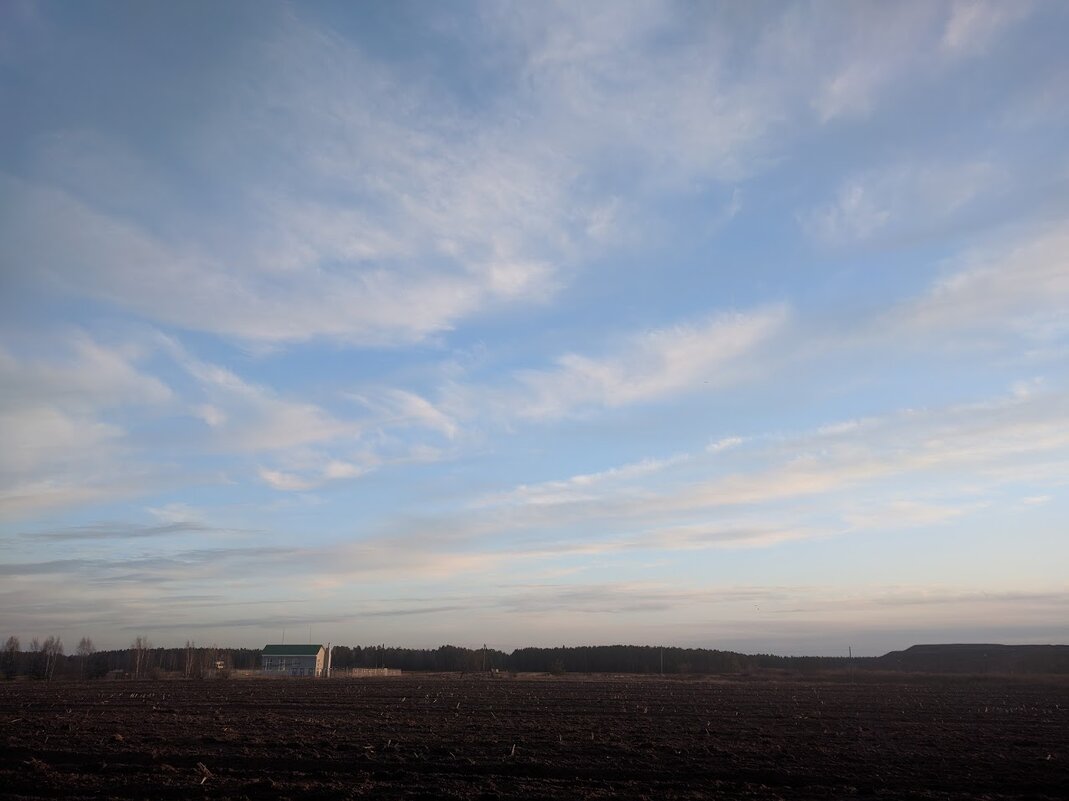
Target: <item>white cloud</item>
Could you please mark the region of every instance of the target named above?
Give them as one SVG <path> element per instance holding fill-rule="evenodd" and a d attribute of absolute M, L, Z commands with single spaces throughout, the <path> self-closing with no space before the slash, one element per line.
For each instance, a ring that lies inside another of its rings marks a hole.
<path fill-rule="evenodd" d="M 235 450 L 252 452 L 284 450 L 306 445 L 325 442 L 358 441 L 364 422 L 338 419 L 314 403 L 283 398 L 270 388 L 248 382 L 229 369 L 194 357 L 176 339 L 160 336 L 158 340 L 184 370 L 195 379 L 208 402 L 190 404 L 189 409 L 192 415 L 202 420 L 213 429 L 212 441 L 216 447 L 231 452 Z"/>
<path fill-rule="evenodd" d="M 168 178 L 129 156 L 102 133 L 78 131 L 52 137 L 36 180 L 2 179 L 0 195 L 9 212 L 0 223 L 0 258 L 33 275 L 167 324 L 253 342 L 286 343 L 326 337 L 361 345 L 409 343 L 427 339 L 487 310 L 547 299 L 567 279 L 570 270 L 627 235 L 618 220 L 631 217 L 665 191 L 690 191 L 694 180 L 725 180 L 751 172 L 762 163 L 773 130 L 782 125 L 783 79 L 756 66 L 753 81 L 730 66 L 731 41 L 714 21 L 691 27 L 669 4 L 639 7 L 513 8 L 482 14 L 489 38 L 504 41 L 524 58 L 501 77 L 502 93 L 474 114 L 462 98 L 410 80 L 344 42 L 293 17 L 264 41 L 251 40 L 236 57 L 252 81 L 222 73 L 212 91 L 219 106 L 184 122 L 195 145 L 187 155 L 202 174 L 225 174 L 233 200 L 223 217 L 202 217 L 163 190 Z M 124 197 L 148 198 L 144 207 L 118 209 L 98 188 L 120 182 Z M 615 175 L 619 163 L 639 165 L 641 190 Z M 656 32 L 686 33 L 681 47 L 664 47 Z M 64 163 L 62 175 L 44 167 Z"/>
<path fill-rule="evenodd" d="M 956 2 L 944 24 L 945 5 L 919 0 L 915 2 L 853 4 L 846 6 L 832 2 L 792 6 L 785 15 L 774 40 L 795 57 L 788 63 L 815 76 L 816 89 L 811 104 L 822 122 L 863 117 L 872 112 L 883 98 L 908 81 L 926 80 L 963 57 L 977 55 L 989 46 L 1011 23 L 1030 14 L 1031 3 L 971 2 Z"/>
<path fill-rule="evenodd" d="M 413 392 L 399 389 L 389 389 L 378 392 L 369 392 L 350 396 L 365 405 L 375 413 L 376 424 L 386 427 L 420 427 L 439 432 L 450 440 L 456 437 L 460 429 L 455 419 L 446 414 L 425 398 Z"/>
<path fill-rule="evenodd" d="M 17 211 L 6 217 L 0 233 L 5 260 L 25 265 L 25 273 L 46 276 L 67 288 L 116 303 L 159 322 L 256 342 L 297 342 L 323 336 L 357 344 L 414 343 L 450 328 L 476 313 L 517 302 L 539 302 L 555 290 L 558 270 L 590 241 L 580 220 L 597 219 L 604 228 L 606 200 L 576 191 L 577 166 L 562 151 L 567 149 L 547 145 L 540 124 L 518 125 L 512 112 L 472 116 L 458 98 L 409 81 L 342 40 L 293 17 L 264 41 L 252 40 L 241 50 L 242 69 L 258 75 L 258 81 L 221 73 L 212 95 L 221 99 L 213 113 L 184 122 L 197 132 L 192 156 L 208 171 L 226 161 L 228 178 L 237 188 L 238 201 L 223 219 L 191 219 L 189 208 L 172 215 L 170 201 L 153 184 L 165 180 L 148 169 L 125 181 L 129 161 L 115 145 L 85 149 L 82 135 L 59 137 L 51 144 L 50 163 L 60 158 L 76 173 L 84 161 L 90 174 L 108 175 L 101 153 L 110 153 L 124 185 L 141 181 L 140 194 L 153 199 L 149 214 L 122 213 L 82 183 L 79 194 L 6 178 L 0 187 L 6 206 Z"/>
<path fill-rule="evenodd" d="M 695 507 L 767 503 L 783 499 L 817 495 L 829 496 L 861 486 L 873 486 L 905 478 L 927 486 L 938 479 L 960 489 L 973 482 L 982 486 L 1014 479 L 1014 465 L 1062 458 L 1069 445 L 1069 415 L 1064 393 L 1050 393 L 1034 397 L 1004 399 L 989 403 L 925 411 L 909 411 L 872 421 L 865 429 L 817 432 L 814 436 L 774 446 L 775 458 L 758 471 L 727 476 L 693 486 L 664 501 L 666 508 Z"/>
<path fill-rule="evenodd" d="M 956 269 L 937 283 L 924 295 L 895 309 L 883 323 L 899 330 L 926 335 L 939 330 L 966 332 L 986 331 L 999 336 L 1009 329 L 1028 335 L 1034 332 L 1041 337 L 1047 332 L 1059 333 L 1059 328 L 1050 326 L 1050 321 L 1064 316 L 1064 311 L 1069 305 L 1069 225 L 1061 224 L 1022 237 L 1014 245 L 979 248 L 955 262 Z"/>
<path fill-rule="evenodd" d="M 820 208 L 808 217 L 807 226 L 821 238 L 832 242 L 867 238 L 872 234 L 885 226 L 892 216 L 889 209 L 881 205 L 870 190 L 861 182 L 855 179 L 840 187 L 835 203 Z"/>
<path fill-rule="evenodd" d="M 722 438 L 709 443 L 706 447 L 707 453 L 716 453 L 734 448 L 742 444 L 745 440 L 742 437 L 734 436 Z"/>
<path fill-rule="evenodd" d="M 198 520 L 200 516 L 198 511 L 188 504 L 177 502 L 172 502 L 160 507 L 150 507 L 145 510 L 154 518 L 165 524 L 175 524 Z"/>
<path fill-rule="evenodd" d="M 227 422 L 227 415 L 219 408 L 211 404 L 198 404 L 193 409 L 194 414 L 212 428 L 220 427 Z"/>
<path fill-rule="evenodd" d="M 4 402 L 6 406 L 23 403 L 31 405 L 42 401 L 82 410 L 109 407 L 166 403 L 174 397 L 171 389 L 158 379 L 139 370 L 135 363 L 146 354 L 132 346 L 110 347 L 100 344 L 84 333 L 77 331 L 61 338 L 59 345 L 63 352 L 63 357 L 32 362 L 27 359 L 20 360 L 0 347 L 0 381 L 6 388 Z"/>
<path fill-rule="evenodd" d="M 596 164 L 607 156 L 626 159 L 636 170 L 635 179 L 650 189 L 680 188 L 698 181 L 733 180 L 750 173 L 760 164 L 773 132 L 782 124 L 783 86 L 759 63 L 746 70 L 736 70 L 730 61 L 746 51 L 725 33 L 716 10 L 684 16 L 670 3 L 623 4 L 528 7 L 500 23 L 528 53 L 524 77 L 530 96 L 527 101 L 541 112 L 543 131 Z M 670 36 L 675 46 L 663 45 Z"/>
<path fill-rule="evenodd" d="M 1036 495 L 1034 496 L 1027 496 L 1022 499 L 1022 503 L 1032 506 L 1048 504 L 1052 500 L 1052 496 L 1048 495 Z"/>
<path fill-rule="evenodd" d="M 865 530 L 882 529 L 900 530 L 920 526 L 929 526 L 945 522 L 982 509 L 986 505 L 974 503 L 962 505 L 951 505 L 904 500 L 896 500 L 891 502 L 877 505 L 873 507 L 848 510 L 843 513 L 843 519 L 852 527 Z"/>
<path fill-rule="evenodd" d="M 629 483 L 636 479 L 646 477 L 687 461 L 691 458 L 683 453 L 666 459 L 648 459 L 592 473 L 574 475 L 566 479 L 519 486 L 505 493 L 496 494 L 476 500 L 474 507 L 505 505 L 535 505 L 569 503 L 597 498 L 603 491 L 606 484 L 618 489 L 620 485 Z"/>
<path fill-rule="evenodd" d="M 337 460 L 330 460 L 324 469 L 324 478 L 332 480 L 337 479 L 354 478 L 358 477 L 367 472 L 367 468 L 361 467 L 348 462 Z"/>
<path fill-rule="evenodd" d="M 66 289 L 111 301 L 160 322 L 252 341 L 291 342 L 326 336 L 369 345 L 417 341 L 452 326 L 456 321 L 497 300 L 539 295 L 537 284 L 546 268 L 535 264 L 497 263 L 484 272 L 451 269 L 437 272 L 404 270 L 397 266 L 350 264 L 348 268 L 328 269 L 319 263 L 335 256 L 321 251 L 295 269 L 279 270 L 267 265 L 250 264 L 246 254 L 229 263 L 186 246 L 168 244 L 131 222 L 99 213 L 61 191 L 23 185 L 7 180 L 0 185 L 5 204 L 17 211 L 4 217 L 0 227 L 3 259 L 27 273 L 48 277 Z"/>
<path fill-rule="evenodd" d="M 773 43 L 782 46 L 788 58 L 787 65 L 813 86 L 810 102 L 820 121 L 826 123 L 841 118 L 855 118 L 868 115 L 892 87 L 927 64 L 935 42 L 931 32 L 938 9 L 930 2 L 889 4 L 858 4 L 845 7 L 832 3 L 817 3 L 791 7 L 774 30 Z"/>
<path fill-rule="evenodd" d="M 376 457 L 368 455 L 366 463 L 357 465 L 352 462 L 313 453 L 284 454 L 282 458 L 293 465 L 293 469 L 283 470 L 259 467 L 257 472 L 262 481 L 276 490 L 287 492 L 301 492 L 319 488 L 333 481 L 356 479 L 379 467 L 379 461 Z"/>
<path fill-rule="evenodd" d="M 103 501 L 113 500 L 143 493 L 147 487 L 145 481 L 124 483 L 116 480 L 102 481 L 98 474 L 91 483 L 73 476 L 54 475 L 44 479 L 23 481 L 6 485 L 0 492 L 0 519 L 18 519 L 58 509 L 88 505 Z"/>
<path fill-rule="evenodd" d="M 135 348 L 106 346 L 79 332 L 58 341 L 58 354 L 17 357 L 0 348 L 0 384 L 6 389 L 0 398 L 0 478 L 5 490 L 0 495 L 0 514 L 18 516 L 35 511 L 122 496 L 145 484 L 151 471 L 128 463 L 130 447 L 125 426 L 110 418 L 122 411 L 130 421 L 171 408 L 174 394 L 166 384 L 139 369 L 137 362 L 145 355 Z M 46 348 L 57 344 L 46 340 Z"/>
<path fill-rule="evenodd" d="M 275 489 L 285 491 L 301 491 L 309 489 L 316 485 L 315 483 L 296 475 L 266 468 L 261 468 L 258 472 L 261 478 L 265 482 Z"/>
<path fill-rule="evenodd" d="M 161 164 L 146 164 L 102 131 L 50 131 L 27 181 L 3 178 L 0 257 L 20 270 L 167 324 L 259 343 L 286 343 L 326 337 L 363 346 L 425 341 L 478 314 L 549 298 L 580 264 L 631 235 L 623 221 L 649 217 L 665 193 L 692 192 L 696 185 L 737 180 L 763 169 L 778 156 L 809 94 L 825 119 L 867 108 L 882 87 L 915 73 L 916 54 L 936 47 L 942 16 L 932 3 L 851 6 L 820 4 L 788 8 L 775 18 L 715 8 L 682 10 L 672 3 L 482 8 L 476 33 L 494 47 L 472 53 L 479 68 L 495 68 L 495 90 L 478 104 L 432 79 L 420 83 L 290 10 L 278 16 L 286 21 L 234 52 L 233 72 L 221 71 L 198 113 L 185 120 L 192 173 L 222 176 L 207 188 L 226 191 L 230 210 L 222 215 L 181 207 Z M 888 212 L 866 193 L 847 188 L 825 225 L 852 235 L 877 229 Z M 995 35 L 998 6 L 955 6 L 944 38 L 952 43 Z M 100 186 L 121 186 L 122 203 L 103 196 Z"/>
<path fill-rule="evenodd" d="M 821 538 L 859 530 L 898 530 L 942 524 L 985 508 L 992 492 L 1007 484 L 1047 485 L 1062 473 L 1069 448 L 1069 408 L 1064 393 L 1041 393 L 1026 397 L 1014 396 L 983 403 L 893 414 L 865 419 L 865 425 L 831 426 L 789 436 L 750 437 L 736 459 L 735 451 L 686 454 L 663 460 L 648 460 L 556 481 L 522 485 L 481 499 L 452 518 L 419 524 L 419 528 L 448 532 L 446 541 L 469 543 L 511 532 L 523 543 L 533 536 L 542 546 L 519 545 L 514 552 L 534 557 L 596 555 L 618 550 L 765 547 L 790 540 Z M 572 531 L 587 532 L 573 541 Z"/>
<path fill-rule="evenodd" d="M 798 215 L 803 227 L 813 237 L 829 244 L 842 245 L 879 238 L 900 238 L 904 233 L 930 229 L 934 225 L 953 219 L 990 190 L 1002 191 L 1002 172 L 990 163 L 981 160 L 955 163 L 907 163 L 857 174 L 845 179 L 837 189 L 835 200 Z"/>
<path fill-rule="evenodd" d="M 943 34 L 942 45 L 945 50 L 956 55 L 976 54 L 986 49 L 998 35 L 1013 23 L 1027 16 L 1033 7 L 1029 0 L 1015 0 L 1011 2 L 1001 2 L 997 0 L 955 0 Z"/>
<path fill-rule="evenodd" d="M 90 459 L 93 454 L 120 441 L 124 433 L 120 427 L 85 417 L 68 414 L 54 407 L 40 406 L 0 412 L 0 433 L 5 444 L 0 457 L 0 469 L 7 476 L 38 472 L 50 467 L 60 469 L 64 466 Z"/>
<path fill-rule="evenodd" d="M 646 532 L 629 543 L 629 547 L 657 550 L 687 550 L 767 548 L 787 542 L 825 538 L 836 533 L 827 529 L 809 525 L 776 524 L 768 520 L 756 522 L 732 521 L 671 526 Z"/>
<path fill-rule="evenodd" d="M 789 319 L 788 310 L 781 305 L 745 313 L 723 314 L 703 322 L 652 330 L 630 337 L 616 353 L 600 357 L 571 353 L 558 357 L 555 369 L 522 371 L 516 374 L 517 386 L 500 391 L 494 400 L 510 415 L 536 420 L 550 420 L 594 409 L 612 408 L 655 401 L 698 392 L 707 387 L 721 387 L 747 379 L 761 369 L 752 367 L 757 352 L 783 331 Z M 486 390 L 478 390 L 476 396 L 486 395 Z"/>

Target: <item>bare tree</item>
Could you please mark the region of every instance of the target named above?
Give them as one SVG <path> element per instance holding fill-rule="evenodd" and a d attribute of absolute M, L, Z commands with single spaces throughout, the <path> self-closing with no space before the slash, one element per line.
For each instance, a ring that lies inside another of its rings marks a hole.
<path fill-rule="evenodd" d="M 57 637 L 49 636 L 45 641 L 41 649 L 45 659 L 44 677 L 48 680 L 52 680 L 58 659 L 64 654 L 64 647 L 61 639 Z"/>
<path fill-rule="evenodd" d="M 134 678 L 139 678 L 147 671 L 148 665 L 148 651 L 152 647 L 146 636 L 138 635 L 130 646 L 133 653 L 134 669 Z"/>
<path fill-rule="evenodd" d="M 196 659 L 196 649 L 195 642 L 187 640 L 185 649 L 184 678 L 193 678 L 194 674 L 198 672 L 198 667 Z"/>
<path fill-rule="evenodd" d="M 42 678 L 44 674 L 44 660 L 41 651 L 41 644 L 38 637 L 34 636 L 31 640 L 29 650 L 31 654 L 29 673 L 35 678 Z"/>
<path fill-rule="evenodd" d="M 218 658 L 218 647 L 213 643 L 210 647 L 201 649 L 201 675 L 205 677 L 214 677 Z"/>
<path fill-rule="evenodd" d="M 8 637 L 4 645 L 1 659 L 3 675 L 9 680 L 14 679 L 18 671 L 18 655 L 20 648 L 20 642 L 17 636 L 12 635 Z"/>
<path fill-rule="evenodd" d="M 84 679 L 86 665 L 90 656 L 95 652 L 95 648 L 91 638 L 83 636 L 80 640 L 77 646 L 77 654 L 79 658 L 80 674 Z"/>

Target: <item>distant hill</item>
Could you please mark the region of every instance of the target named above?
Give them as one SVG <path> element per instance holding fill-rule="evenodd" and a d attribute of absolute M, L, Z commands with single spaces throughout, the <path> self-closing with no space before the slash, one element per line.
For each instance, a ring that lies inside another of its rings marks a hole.
<path fill-rule="evenodd" d="M 1069 673 L 1069 645 L 1011 645 L 989 644 L 923 644 L 914 646 L 902 651 L 895 651 L 874 659 L 866 666 L 881 669 L 914 672 L 952 673 Z"/>

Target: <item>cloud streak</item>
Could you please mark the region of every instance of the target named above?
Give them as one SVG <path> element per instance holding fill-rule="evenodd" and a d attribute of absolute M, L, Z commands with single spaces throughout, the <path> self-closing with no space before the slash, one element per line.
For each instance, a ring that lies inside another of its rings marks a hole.
<path fill-rule="evenodd" d="M 501 387 L 478 387 L 450 386 L 444 404 L 457 416 L 469 415 L 488 406 L 501 417 L 533 421 L 550 421 L 586 413 L 666 400 L 712 387 L 720 388 L 743 382 L 761 373 L 761 352 L 787 328 L 791 315 L 785 306 L 774 306 L 750 311 L 716 315 L 703 321 L 647 330 L 630 336 L 613 352 L 596 356 L 570 352 L 557 357 L 552 368 L 514 371 L 511 384 Z"/>

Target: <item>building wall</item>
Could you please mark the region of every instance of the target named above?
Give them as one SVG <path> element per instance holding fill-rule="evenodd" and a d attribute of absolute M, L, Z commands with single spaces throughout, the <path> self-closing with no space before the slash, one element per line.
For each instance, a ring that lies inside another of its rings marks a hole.
<path fill-rule="evenodd" d="M 323 675 L 324 655 L 322 650 L 316 655 L 289 656 L 273 655 L 262 655 L 261 668 L 264 673 L 271 673 L 296 676 L 319 676 Z"/>

